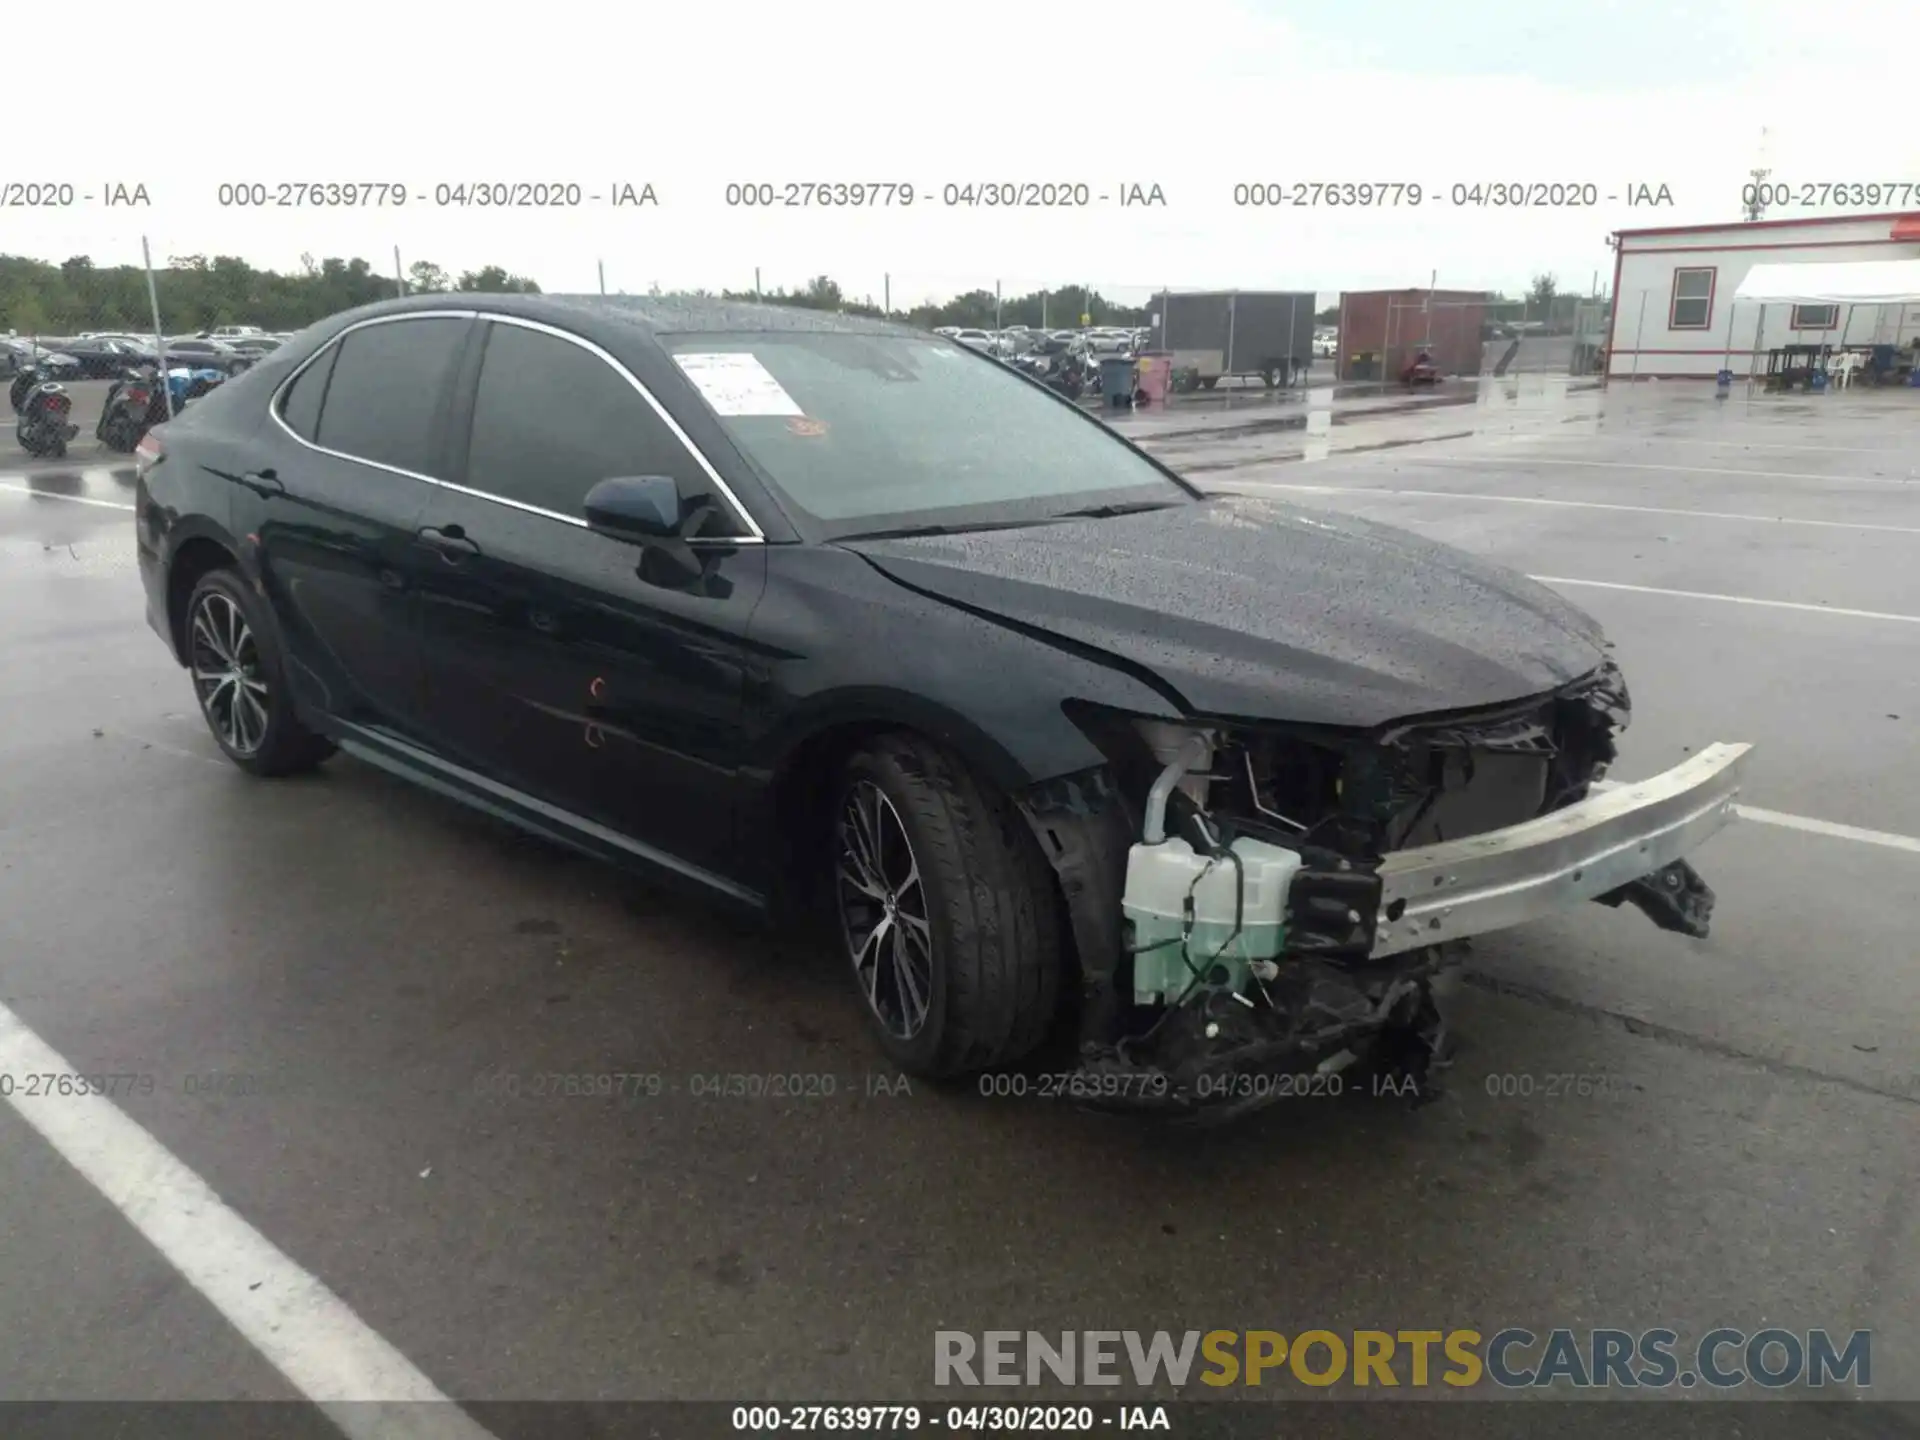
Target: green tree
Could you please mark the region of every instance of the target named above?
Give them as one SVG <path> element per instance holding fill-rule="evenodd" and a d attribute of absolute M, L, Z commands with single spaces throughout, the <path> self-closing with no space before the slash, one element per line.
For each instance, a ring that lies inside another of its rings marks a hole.
<path fill-rule="evenodd" d="M 511 274 L 502 267 L 489 265 L 477 270 L 462 273 L 456 288 L 461 292 L 484 293 L 540 293 L 540 287 L 530 279 Z"/>
<path fill-rule="evenodd" d="M 415 261 L 407 269 L 407 287 L 410 293 L 444 293 L 451 289 L 451 281 L 446 271 L 431 261 Z"/>

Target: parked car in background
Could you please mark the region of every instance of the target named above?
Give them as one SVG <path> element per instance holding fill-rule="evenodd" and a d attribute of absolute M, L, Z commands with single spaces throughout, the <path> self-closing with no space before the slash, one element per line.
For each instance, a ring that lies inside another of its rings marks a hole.
<path fill-rule="evenodd" d="M 570 846 L 722 897 L 795 927 L 816 916 L 887 1059 L 912 1074 L 947 1078 L 1019 1061 L 1069 1017 L 1086 1095 L 1185 1109 L 1294 1092 L 1233 1077 L 1328 1074 L 1375 1053 L 1414 1070 L 1444 1045 L 1435 978 L 1460 961 L 1458 940 L 1553 914 L 1573 926 L 1589 901 L 1635 904 L 1663 928 L 1704 937 L 1714 897 L 1683 857 L 1730 820 L 1748 746 L 1696 743 L 1674 768 L 1597 792 L 1629 715 L 1627 690 L 1600 624 L 1540 582 L 1413 533 L 1268 497 L 1209 498 L 1090 415 L 1001 366 L 903 326 L 790 308 L 627 298 L 466 294 L 391 300 L 336 316 L 148 434 L 137 453 L 133 529 L 147 612 L 224 754 L 261 777 L 313 769 L 336 749 Z"/>
<path fill-rule="evenodd" d="M 952 338 L 970 347 L 990 354 L 995 353 L 996 347 L 995 337 L 991 333 L 984 330 L 962 328 Z"/>
<path fill-rule="evenodd" d="M 71 356 L 78 366 L 77 378 L 100 379 L 117 377 L 130 368 L 154 362 L 155 357 L 151 341 L 145 347 L 125 339 L 99 337 L 62 342 L 59 348 L 60 353 Z"/>
<path fill-rule="evenodd" d="M 16 377 L 27 371 L 35 372 L 36 379 L 68 384 L 86 378 L 79 360 L 54 347 L 30 345 L 12 352 L 14 358 L 10 373 Z"/>
<path fill-rule="evenodd" d="M 9 379 L 22 368 L 38 364 L 49 358 L 52 352 L 33 341 L 17 337 L 0 338 L 0 379 Z"/>
<path fill-rule="evenodd" d="M 251 365 L 254 357 L 245 354 L 224 342 L 195 336 L 166 339 L 166 364 L 170 368 L 181 364 L 196 369 L 217 369 L 231 375 L 240 373 Z"/>
<path fill-rule="evenodd" d="M 196 338 L 228 341 L 265 336 L 266 332 L 259 327 L 246 325 L 226 325 L 196 332 Z"/>

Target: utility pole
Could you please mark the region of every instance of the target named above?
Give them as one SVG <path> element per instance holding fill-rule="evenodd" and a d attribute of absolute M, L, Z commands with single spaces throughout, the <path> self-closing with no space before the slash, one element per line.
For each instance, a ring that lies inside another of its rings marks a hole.
<path fill-rule="evenodd" d="M 1750 183 L 1743 208 L 1744 219 L 1749 223 L 1757 222 L 1763 218 L 1767 208 L 1763 198 L 1766 194 L 1766 182 L 1772 171 L 1767 167 L 1769 132 L 1764 126 L 1761 132 L 1761 165 L 1749 171 Z"/>

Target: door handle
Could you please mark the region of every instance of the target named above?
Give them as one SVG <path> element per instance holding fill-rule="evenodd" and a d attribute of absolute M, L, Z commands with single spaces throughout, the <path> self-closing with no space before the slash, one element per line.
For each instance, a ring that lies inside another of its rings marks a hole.
<path fill-rule="evenodd" d="M 417 532 L 418 538 L 425 544 L 438 551 L 448 563 L 457 564 L 469 557 L 480 555 L 480 547 L 466 535 L 463 528 L 455 523 L 444 527 L 424 527 Z"/>
<path fill-rule="evenodd" d="M 262 470 L 245 472 L 239 478 L 238 483 L 264 498 L 286 495 L 286 488 L 273 469 L 267 468 Z"/>

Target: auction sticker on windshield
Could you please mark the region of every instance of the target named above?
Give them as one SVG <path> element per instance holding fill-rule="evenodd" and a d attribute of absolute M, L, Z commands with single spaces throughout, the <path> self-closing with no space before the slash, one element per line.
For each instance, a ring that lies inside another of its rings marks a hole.
<path fill-rule="evenodd" d="M 725 416 L 803 416 L 803 410 L 756 357 L 744 352 L 696 352 L 675 355 L 675 360 L 718 415 Z"/>

